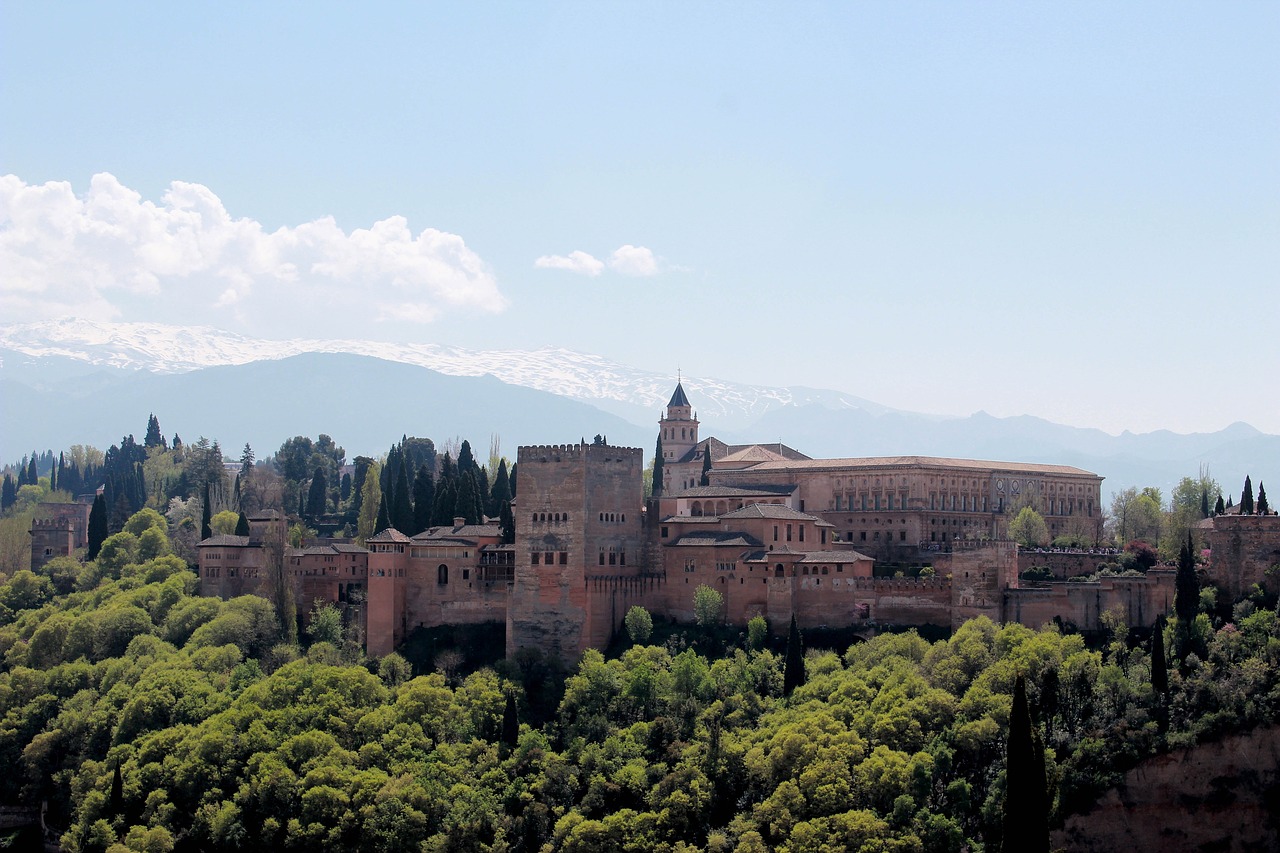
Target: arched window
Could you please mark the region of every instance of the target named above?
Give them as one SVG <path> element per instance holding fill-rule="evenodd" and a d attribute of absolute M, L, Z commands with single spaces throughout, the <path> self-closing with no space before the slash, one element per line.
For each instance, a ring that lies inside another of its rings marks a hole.
<path fill-rule="evenodd" d="M 448 566 L 444 564 L 439 564 L 437 571 L 438 578 L 437 579 L 438 584 L 444 585 L 448 583 L 448 577 L 449 571 Z"/>
<path fill-rule="evenodd" d="M 784 577 L 784 568 L 782 564 L 777 564 L 775 568 L 775 577 L 779 578 Z"/>

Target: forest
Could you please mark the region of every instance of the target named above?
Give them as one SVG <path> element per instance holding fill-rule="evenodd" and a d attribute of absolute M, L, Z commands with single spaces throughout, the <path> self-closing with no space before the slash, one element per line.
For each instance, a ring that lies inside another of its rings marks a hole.
<path fill-rule="evenodd" d="M 198 579 L 171 550 L 164 516 L 148 508 L 127 520 L 121 545 L 88 562 L 58 557 L 38 571 L 20 570 L 0 586 L 0 762 L 0 801 L 46 808 L 45 819 L 71 851 L 259 850 L 726 851 L 946 851 L 1003 849 L 1009 731 L 1016 684 L 1023 677 L 1035 758 L 1046 782 L 1043 822 L 1080 810 L 1142 757 L 1275 720 L 1280 703 L 1280 621 L 1272 603 L 1243 601 L 1232 624 L 1210 621 L 1211 595 L 1145 638 L 1113 618 L 1108 636 L 1093 644 L 1049 625 L 1038 631 L 977 619 L 932 644 L 913 632 L 881 635 L 841 650 L 808 648 L 792 685 L 784 651 L 761 630 L 669 625 L 621 638 L 609 655 L 591 650 L 565 672 L 530 652 L 480 668 L 418 672 L 399 654 L 367 661 L 332 607 L 314 610 L 299 637 L 280 623 L 269 601 L 251 596 L 224 601 L 198 596 Z"/>

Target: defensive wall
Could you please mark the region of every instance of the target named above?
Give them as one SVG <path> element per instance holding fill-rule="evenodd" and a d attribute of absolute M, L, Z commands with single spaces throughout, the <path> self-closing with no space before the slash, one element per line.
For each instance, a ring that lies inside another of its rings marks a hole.
<path fill-rule="evenodd" d="M 1151 569 L 1143 577 L 1106 577 L 1090 582 L 1057 582 L 1029 588 L 1009 588 L 1004 591 L 1004 620 L 1037 628 L 1058 618 L 1063 623 L 1083 631 L 1092 631 L 1102 629 L 1102 613 L 1118 609 L 1130 627 L 1150 627 L 1159 616 L 1171 613 L 1175 595 L 1175 569 Z"/>
<path fill-rule="evenodd" d="M 1246 595 L 1253 584 L 1261 584 L 1273 592 L 1280 590 L 1280 577 L 1267 578 L 1267 570 L 1274 566 L 1280 566 L 1280 515 L 1219 515 L 1201 523 L 1200 527 L 1210 552 L 1209 573 L 1213 582 L 1227 591 L 1233 600 Z"/>
<path fill-rule="evenodd" d="M 1090 551 L 1058 551 L 1024 550 L 1018 552 L 1018 570 L 1019 574 L 1033 568 L 1042 567 L 1050 569 L 1055 580 L 1067 580 L 1074 577 L 1081 577 L 1095 574 L 1108 564 L 1116 562 L 1119 556 L 1117 552 L 1104 550 Z"/>

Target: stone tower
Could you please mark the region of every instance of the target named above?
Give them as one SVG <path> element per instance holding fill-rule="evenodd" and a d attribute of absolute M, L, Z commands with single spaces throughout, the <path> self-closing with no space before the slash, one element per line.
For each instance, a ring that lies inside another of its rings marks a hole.
<path fill-rule="evenodd" d="M 666 408 L 666 416 L 659 421 L 664 460 L 664 465 L 668 466 L 686 458 L 698 443 L 698 422 L 683 388 L 679 381 Z M 662 487 L 664 493 L 670 493 L 673 470 L 665 466 Z"/>
<path fill-rule="evenodd" d="M 603 647 L 618 627 L 630 603 L 641 603 L 643 584 L 639 583 L 643 545 L 642 506 L 642 450 L 587 443 L 575 445 L 544 445 L 518 448 L 518 495 L 513 510 L 516 526 L 513 587 L 508 602 L 507 654 L 532 646 L 570 663 L 587 647 Z"/>

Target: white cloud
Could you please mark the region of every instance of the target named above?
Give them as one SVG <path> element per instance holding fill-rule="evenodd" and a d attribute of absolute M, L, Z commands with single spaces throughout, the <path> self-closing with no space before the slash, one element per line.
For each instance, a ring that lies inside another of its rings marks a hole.
<path fill-rule="evenodd" d="M 598 276 L 604 268 L 604 263 L 588 253 L 580 251 L 573 251 L 568 256 L 550 255 L 537 258 L 534 262 L 534 267 L 548 269 L 561 269 L 591 276 Z"/>
<path fill-rule="evenodd" d="M 428 322 L 447 310 L 496 312 L 507 305 L 488 266 L 456 235 L 431 229 L 413 235 L 404 216 L 394 216 L 346 234 L 330 216 L 268 233 L 257 220 L 232 217 L 214 192 L 199 185 L 174 181 L 159 204 L 148 201 L 107 173 L 93 176 L 87 194 L 77 198 L 68 182 L 28 185 L 13 175 L 0 177 L 0 315 L 10 320 L 73 316 L 113 320 L 144 306 L 178 321 L 207 320 L 209 311 L 279 323 L 328 317 L 334 327 L 372 321 Z"/>
<path fill-rule="evenodd" d="M 621 247 L 614 251 L 609 260 L 610 267 L 623 275 L 644 277 L 656 275 L 659 271 L 657 260 L 651 250 L 645 247 L 639 247 L 628 244 Z"/>

